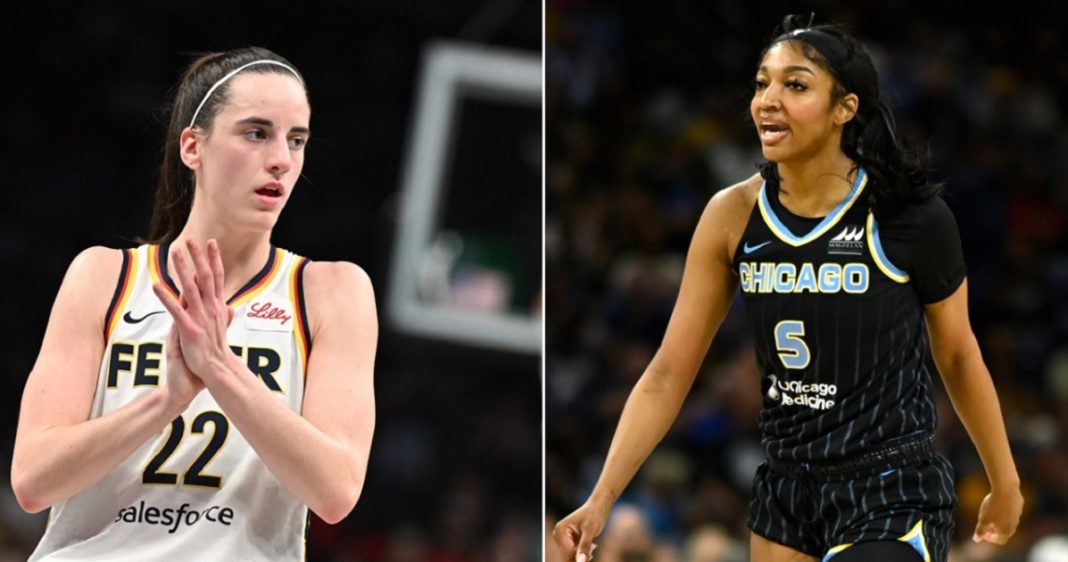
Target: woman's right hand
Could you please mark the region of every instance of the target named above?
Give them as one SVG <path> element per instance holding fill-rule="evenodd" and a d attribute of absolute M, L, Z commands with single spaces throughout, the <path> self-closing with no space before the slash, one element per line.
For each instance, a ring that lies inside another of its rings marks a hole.
<path fill-rule="evenodd" d="M 592 542 L 604 529 L 611 506 L 601 506 L 589 500 L 575 511 L 557 523 L 553 532 L 554 539 L 566 562 L 589 562 L 593 557 L 593 552 L 598 546 Z"/>
<path fill-rule="evenodd" d="M 171 328 L 168 334 L 165 353 L 167 362 L 166 384 L 165 389 L 169 406 L 176 411 L 176 415 L 185 410 L 188 405 L 205 386 L 201 378 L 191 371 L 182 354 L 180 338 L 177 322 L 172 322 Z M 162 286 L 157 283 L 153 288 L 162 301 L 165 292 Z M 227 326 L 231 325 L 234 315 L 234 309 L 227 307 Z M 189 307 L 183 296 L 178 301 L 178 305 L 184 309 Z"/>
<path fill-rule="evenodd" d="M 189 404 L 205 386 L 201 379 L 189 370 L 182 355 L 177 326 L 175 322 L 171 327 L 167 338 L 165 354 L 167 362 L 165 388 L 169 408 L 178 414 L 185 410 Z"/>

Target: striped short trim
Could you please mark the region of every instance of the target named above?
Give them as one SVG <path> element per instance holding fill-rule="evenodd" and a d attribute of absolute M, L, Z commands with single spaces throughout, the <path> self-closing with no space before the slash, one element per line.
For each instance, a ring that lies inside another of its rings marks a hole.
<path fill-rule="evenodd" d="M 900 540 L 915 548 L 925 562 L 945 562 L 953 529 L 953 511 L 957 505 L 952 469 L 943 457 L 936 455 L 928 460 L 861 478 L 837 481 L 818 481 L 807 475 L 784 475 L 771 470 L 765 463 L 758 470 L 751 497 L 748 525 L 753 532 L 772 541 L 788 546 L 821 560 L 829 560 L 855 543 L 877 540 Z"/>

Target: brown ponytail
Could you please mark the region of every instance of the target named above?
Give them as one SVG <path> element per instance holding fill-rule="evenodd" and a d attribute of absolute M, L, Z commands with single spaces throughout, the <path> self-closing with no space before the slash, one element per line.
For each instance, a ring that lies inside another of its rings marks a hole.
<path fill-rule="evenodd" d="M 195 184 L 194 174 L 180 158 L 180 135 L 189 124 L 194 112 L 210 88 L 226 74 L 243 65 L 258 60 L 274 60 L 295 68 L 289 61 L 266 49 L 258 47 L 250 47 L 219 53 L 208 53 L 197 58 L 183 74 L 177 87 L 174 99 L 168 110 L 169 115 L 162 160 L 158 175 L 155 200 L 149 233 L 143 243 L 158 244 L 173 241 L 184 226 L 192 207 Z M 216 115 L 229 98 L 229 87 L 225 82 L 213 92 L 198 113 L 195 126 L 205 131 L 210 131 Z M 290 74 L 287 69 L 271 64 L 250 66 L 245 72 Z"/>

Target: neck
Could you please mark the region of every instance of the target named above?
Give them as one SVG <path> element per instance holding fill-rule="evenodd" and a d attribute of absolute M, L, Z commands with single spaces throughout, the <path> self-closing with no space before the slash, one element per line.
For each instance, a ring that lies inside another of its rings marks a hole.
<path fill-rule="evenodd" d="M 237 231 L 221 222 L 195 220 L 194 212 L 177 237 L 171 244 L 172 249 L 180 248 L 186 252 L 186 240 L 193 240 L 204 250 L 209 239 L 215 239 L 218 245 L 224 270 L 225 278 L 223 294 L 227 297 L 232 295 L 260 270 L 269 257 L 270 247 L 270 231 Z M 168 266 L 170 271 L 174 271 L 173 260 L 168 256 Z M 181 283 L 176 275 L 172 275 L 176 283 Z"/>
<path fill-rule="evenodd" d="M 780 202 L 794 214 L 805 217 L 825 217 L 844 198 L 851 188 L 855 177 L 854 170 L 855 163 L 838 149 L 825 156 L 810 157 L 797 162 L 778 162 L 778 170 L 780 178 Z"/>

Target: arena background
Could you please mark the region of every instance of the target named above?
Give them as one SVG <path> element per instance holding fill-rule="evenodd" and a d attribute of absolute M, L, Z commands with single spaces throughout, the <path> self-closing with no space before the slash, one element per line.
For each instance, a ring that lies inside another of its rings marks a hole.
<path fill-rule="evenodd" d="M 376 369 L 377 425 L 364 494 L 351 516 L 334 527 L 314 519 L 307 548 L 309 561 L 507 561 L 541 559 L 541 387 L 539 354 L 415 335 L 399 329 L 388 312 L 390 275 L 401 210 L 401 189 L 426 49 L 439 41 L 539 58 L 542 46 L 542 7 L 537 1 L 464 0 L 448 2 L 307 2 L 284 5 L 207 2 L 102 2 L 54 6 L 23 2 L 5 8 L 0 37 L 5 49 L 1 152 L 7 190 L 0 206 L 0 258 L 3 264 L 0 329 L 3 351 L 0 459 L 0 560 L 25 560 L 44 527 L 45 513 L 29 517 L 17 507 L 7 482 L 22 386 L 36 356 L 54 297 L 71 258 L 90 245 L 125 247 L 147 230 L 163 132 L 162 109 L 192 53 L 255 45 L 266 46 L 291 60 L 306 76 L 313 113 L 304 174 L 275 232 L 274 243 L 317 260 L 350 260 L 364 267 L 375 284 L 381 331 Z M 454 159 L 441 219 L 448 227 L 483 234 L 490 257 L 515 281 L 511 309 L 537 319 L 541 272 L 541 102 L 525 108 L 466 104 L 450 149 Z M 501 306 L 500 277 L 489 300 L 471 306 Z"/>
<path fill-rule="evenodd" d="M 714 191 L 751 175 L 761 153 L 748 116 L 748 89 L 759 54 L 788 10 L 846 24 L 870 49 L 905 133 L 930 141 L 937 175 L 948 183 L 946 198 L 958 221 L 968 268 L 971 320 L 1000 396 L 1027 503 L 1021 527 L 1009 546 L 999 550 L 970 542 L 979 502 L 987 490 L 980 463 L 939 382 L 940 419 L 936 446 L 955 463 L 960 498 L 954 561 L 1068 561 L 1068 251 L 1068 184 L 1061 169 L 1068 147 L 1068 43 L 1064 37 L 1065 8 L 1024 2 L 981 13 L 969 4 L 949 1 L 849 2 L 685 1 L 619 3 L 593 0 L 548 0 L 546 17 L 547 207 L 546 245 L 547 287 L 546 433 L 547 529 L 586 499 L 599 472 L 625 398 L 659 344 L 677 292 L 684 256 L 700 212 Z M 746 507 L 750 482 L 761 456 L 755 421 L 762 400 L 743 306 L 737 302 L 721 329 L 675 425 L 621 498 L 597 551 L 598 562 L 626 560 L 723 562 L 747 560 Z"/>

